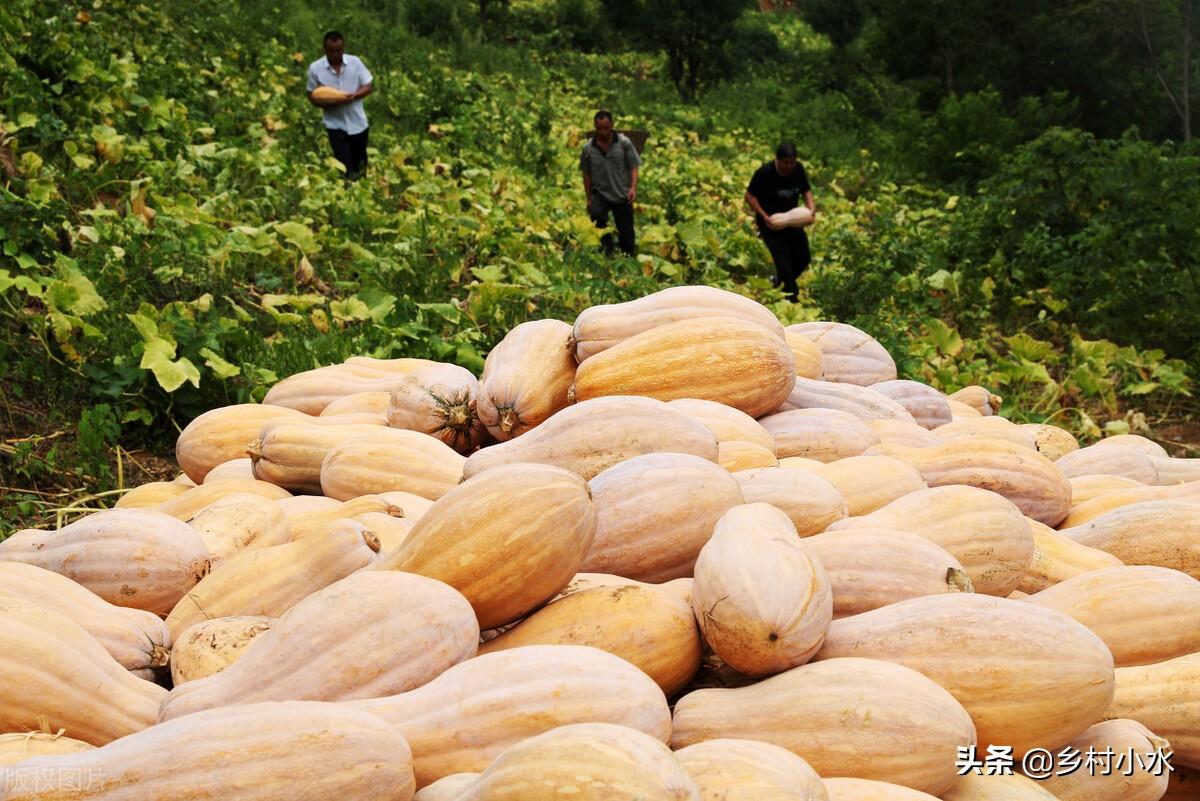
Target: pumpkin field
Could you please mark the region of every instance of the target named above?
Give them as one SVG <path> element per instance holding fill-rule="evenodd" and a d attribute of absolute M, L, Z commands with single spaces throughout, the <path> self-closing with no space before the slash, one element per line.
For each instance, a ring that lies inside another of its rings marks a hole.
<path fill-rule="evenodd" d="M 1096 130 L 1085 99 L 1052 93 L 1007 101 L 1004 87 L 951 92 L 929 108 L 924 84 L 870 55 L 889 27 L 882 11 L 851 41 L 831 27 L 826 4 L 701 3 L 694 25 L 731 8 L 722 41 L 695 41 L 687 70 L 656 32 L 688 29 L 688 3 L 641 2 L 665 24 L 612 49 L 627 0 L 353 2 L 337 10 L 320 1 L 10 3 L 0 15 L 0 801 L 167 799 L 241 801 L 1176 801 L 1200 799 L 1200 437 L 1192 386 L 1200 360 L 1200 310 L 1190 285 L 1200 264 L 1200 150 L 1153 130 Z M 796 141 L 815 191 L 814 260 L 793 303 L 771 284 L 772 263 L 743 200 L 747 182 L 783 138 Z M 597 108 L 613 108 L 618 129 L 647 132 L 636 209 L 638 254 L 606 257 L 584 203 L 578 159 Z M 367 174 L 346 181 L 303 84 L 331 18 L 375 74 Z"/>

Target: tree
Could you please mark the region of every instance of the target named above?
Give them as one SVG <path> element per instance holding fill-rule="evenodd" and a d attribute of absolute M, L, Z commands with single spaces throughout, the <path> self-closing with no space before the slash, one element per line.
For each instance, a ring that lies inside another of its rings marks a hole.
<path fill-rule="evenodd" d="M 734 25 L 743 13 L 754 6 L 754 0 L 605 0 L 605 7 L 620 32 L 633 39 L 633 44 L 661 51 L 666 55 L 669 76 L 685 102 L 694 102 L 703 86 L 716 81 L 731 72 L 733 54 L 729 53 L 725 46 Z"/>

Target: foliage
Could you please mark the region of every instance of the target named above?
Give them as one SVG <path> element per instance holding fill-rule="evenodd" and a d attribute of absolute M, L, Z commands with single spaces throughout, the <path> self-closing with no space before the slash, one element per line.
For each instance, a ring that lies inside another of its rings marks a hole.
<path fill-rule="evenodd" d="M 750 12 L 708 30 L 731 36 L 706 69 L 740 54 L 715 84 L 696 79 L 694 103 L 679 103 L 666 54 L 613 49 L 612 15 L 595 0 L 489 4 L 486 38 L 473 5 L 303 0 L 147 4 L 110 0 L 87 11 L 14 0 L 0 8 L 0 404 L 0 488 L 0 532 L 70 503 L 99 504 L 125 484 L 164 476 L 176 433 L 193 416 L 216 405 L 259 399 L 278 378 L 355 354 L 424 356 L 480 369 L 484 355 L 512 325 L 538 316 L 570 320 L 587 305 L 625 300 L 673 284 L 706 283 L 757 297 L 785 320 L 844 319 L 878 335 L 906 374 L 948 389 L 978 381 L 1002 391 L 1009 415 L 1052 419 L 1093 437 L 1105 421 L 1133 421 L 1186 397 L 1199 356 L 1193 275 L 1197 265 L 1197 157 L 1137 139 L 1103 140 L 1055 124 L 1073 119 L 1073 103 L 1045 95 L 1019 102 L 1015 118 L 1002 89 L 954 97 L 926 118 L 913 91 L 874 74 L 847 86 L 839 75 L 847 55 L 793 14 Z M 769 259 L 741 202 L 747 179 L 783 137 L 798 141 L 822 212 L 812 235 L 817 261 L 794 306 L 769 287 Z M 613 108 L 620 127 L 649 130 L 637 210 L 638 258 L 603 258 L 582 200 L 576 155 L 598 106 Z M 303 90 L 306 65 L 319 54 L 320 32 L 336 25 L 374 72 L 370 168 L 364 180 L 345 183 Z M 462 34 L 414 36 L 414 18 L 457 18 Z M 84 502 L 60 488 L 83 485 L 92 496 Z"/>

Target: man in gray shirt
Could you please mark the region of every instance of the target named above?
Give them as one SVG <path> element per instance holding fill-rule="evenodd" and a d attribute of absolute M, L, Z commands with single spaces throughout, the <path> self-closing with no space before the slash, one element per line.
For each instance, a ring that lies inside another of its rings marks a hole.
<path fill-rule="evenodd" d="M 594 116 L 595 134 L 584 144 L 580 162 L 589 215 L 598 228 L 606 228 L 610 210 L 617 228 L 619 248 L 627 255 L 634 255 L 636 250 L 633 211 L 641 159 L 631 140 L 623 134 L 614 133 L 612 114 L 601 109 Z M 606 253 L 612 254 L 612 237 L 607 232 L 601 239 Z"/>
<path fill-rule="evenodd" d="M 345 46 L 343 34 L 331 30 L 324 37 L 325 57 L 313 62 L 308 68 L 307 87 L 310 102 L 323 109 L 323 120 L 334 155 L 345 166 L 348 177 L 357 177 L 366 169 L 369 125 L 361 100 L 373 90 L 373 76 L 358 57 L 344 53 Z M 343 93 L 338 99 L 324 100 L 312 95 L 319 86 L 329 87 Z"/>

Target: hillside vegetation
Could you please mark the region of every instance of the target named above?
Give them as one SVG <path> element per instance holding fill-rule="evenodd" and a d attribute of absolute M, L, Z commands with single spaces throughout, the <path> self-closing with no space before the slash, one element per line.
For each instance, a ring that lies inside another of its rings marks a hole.
<path fill-rule="evenodd" d="M 662 53 L 640 39 L 621 49 L 602 7 L 584 0 L 499 4 L 482 25 L 474 3 L 242 3 L 106 0 L 80 6 L 13 0 L 0 9 L 0 301 L 0 528 L 106 504 L 125 483 L 145 481 L 187 420 L 215 405 L 258 399 L 280 377 L 354 355 L 431 357 L 479 370 L 490 347 L 517 322 L 542 316 L 570 320 L 586 306 L 639 296 L 671 284 L 707 283 L 757 297 L 786 323 L 831 318 L 859 325 L 885 343 L 905 375 L 948 390 L 982 383 L 1005 397 L 1005 413 L 1027 421 L 1053 420 L 1087 438 L 1187 421 L 1200 349 L 1200 156 L 1194 144 L 1087 131 L 1086 110 L 1064 93 L 1012 97 L 1010 88 L 946 89 L 939 101 L 858 45 L 833 40 L 794 11 L 747 11 L 732 28 L 716 74 L 684 103 Z M 812 234 L 816 262 L 795 305 L 770 288 L 771 265 L 741 201 L 748 178 L 781 139 L 795 139 L 815 187 L 820 218 Z M 584 207 L 577 156 L 598 107 L 612 108 L 619 128 L 649 131 L 637 211 L 638 257 L 604 259 Z M 320 54 L 320 32 L 338 26 L 375 74 L 369 175 L 356 183 L 344 182 L 304 89 L 305 67 Z"/>

